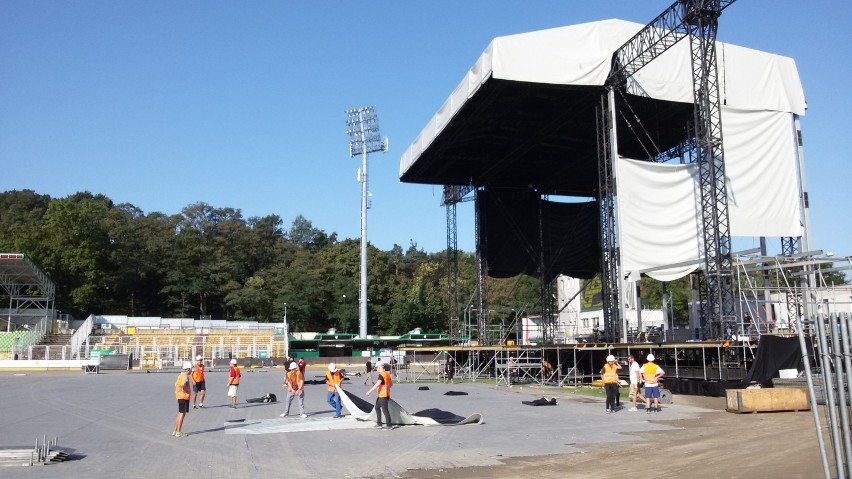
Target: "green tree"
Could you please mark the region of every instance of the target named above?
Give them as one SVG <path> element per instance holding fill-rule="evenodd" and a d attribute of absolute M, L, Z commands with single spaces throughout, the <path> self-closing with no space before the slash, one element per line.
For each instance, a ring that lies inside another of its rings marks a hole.
<path fill-rule="evenodd" d="M 337 242 L 337 234 L 335 233 L 328 235 L 320 229 L 314 227 L 311 221 L 306 219 L 303 215 L 298 215 L 294 220 L 288 234 L 289 240 L 298 246 L 308 249 L 310 252 L 315 253 L 320 250 L 328 247 Z"/>
<path fill-rule="evenodd" d="M 159 213 L 154 213 L 146 216 L 139 208 L 129 204 L 121 204 L 110 210 L 104 222 L 110 240 L 109 259 L 109 266 L 104 273 L 104 281 L 111 286 L 109 297 L 105 298 L 105 306 L 110 311 L 122 311 L 133 316 L 149 316 L 165 312 L 159 293 L 161 289 L 165 271 L 168 266 L 163 260 L 174 237 L 176 217 L 168 217 Z"/>
<path fill-rule="evenodd" d="M 689 320 L 689 303 L 691 300 L 691 291 L 689 285 L 689 276 L 665 283 L 670 304 L 673 303 L 674 313 L 674 321 L 679 324 L 688 324 Z M 649 277 L 642 277 L 640 284 L 640 295 L 643 305 L 655 309 L 662 309 L 662 283 Z"/>
<path fill-rule="evenodd" d="M 93 195 L 88 192 L 81 192 L 62 199 L 56 199 L 50 202 L 42 224 L 42 243 L 38 259 L 45 271 L 57 286 L 58 304 L 67 304 L 66 309 L 83 316 L 103 310 L 110 285 L 105 279 L 105 272 L 108 268 L 109 262 L 110 239 L 105 225 L 107 217 L 113 205 L 111 200 L 102 195 Z"/>
<path fill-rule="evenodd" d="M 0 251 L 11 253 L 18 253 L 37 254 L 41 248 L 41 234 L 43 219 L 51 200 L 48 195 L 40 195 L 31 190 L 14 190 L 0 193 L 0 243 Z"/>

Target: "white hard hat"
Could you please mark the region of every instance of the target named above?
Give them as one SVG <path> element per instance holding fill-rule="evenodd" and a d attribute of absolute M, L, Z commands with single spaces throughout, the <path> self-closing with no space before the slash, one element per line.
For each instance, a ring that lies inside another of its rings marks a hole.
<path fill-rule="evenodd" d="M 377 361 L 377 363 L 375 365 L 376 368 L 380 367 L 382 368 L 386 367 L 385 366 L 384 362 L 380 361 Z"/>
<path fill-rule="evenodd" d="M 296 362 L 291 362 L 289 365 L 288 369 L 291 370 L 298 369 L 298 366 Z"/>
<path fill-rule="evenodd" d="M 647 360 L 649 361 L 653 361 L 655 360 L 655 356 L 652 354 L 648 354 L 647 356 Z"/>
<path fill-rule="evenodd" d="M 613 355 L 609 355 L 606 357 L 606 361 L 608 362 L 612 362 L 615 361 L 615 357 Z"/>
<path fill-rule="evenodd" d="M 329 363 L 328 368 L 329 371 L 331 372 L 335 372 L 337 369 L 335 363 Z"/>
<path fill-rule="evenodd" d="M 183 364 L 183 370 L 190 370 L 192 369 L 192 365 L 191 362 L 187 361 L 186 360 Z"/>
<path fill-rule="evenodd" d="M 237 364 L 237 360 L 235 359 L 231 359 L 230 362 L 230 364 L 234 365 Z"/>
<path fill-rule="evenodd" d="M 199 361 L 203 360 L 203 357 L 201 355 L 197 355 L 195 359 L 197 360 L 195 361 Z"/>

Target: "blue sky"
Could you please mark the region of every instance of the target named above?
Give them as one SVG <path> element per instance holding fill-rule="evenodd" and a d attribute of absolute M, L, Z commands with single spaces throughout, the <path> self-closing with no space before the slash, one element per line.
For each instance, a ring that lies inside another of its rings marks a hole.
<path fill-rule="evenodd" d="M 0 190 L 30 189 L 59 198 L 84 189 L 133 204 L 147 212 L 178 213 L 184 206 L 201 201 L 220 207 L 240 208 L 245 217 L 279 214 L 288 226 L 299 213 L 327 232 L 337 232 L 341 239 L 360 236 L 360 188 L 355 179 L 360 160 L 349 158 L 344 109 L 376 105 L 383 134 L 391 140 L 389 153 L 371 155 L 369 240 L 382 249 L 414 242 L 431 253 L 446 248 L 445 211 L 439 206 L 441 187 L 399 183 L 399 158 L 493 37 L 611 18 L 647 23 L 668 6 L 671 0 L 581 1 L 433 0 L 429 2 L 376 1 L 364 2 L 33 1 L 5 0 L 0 3 Z M 720 18 L 720 40 L 795 58 L 810 108 L 802 120 L 814 247 L 844 255 L 852 254 L 850 202 L 852 167 L 845 156 L 852 151 L 849 80 L 852 57 L 852 13 L 845 2 L 750 0 L 734 3 Z M 459 248 L 473 251 L 472 205 L 459 206 Z M 757 239 L 736 240 L 735 248 L 757 247 Z M 769 246 L 777 251 L 779 240 L 772 239 Z"/>

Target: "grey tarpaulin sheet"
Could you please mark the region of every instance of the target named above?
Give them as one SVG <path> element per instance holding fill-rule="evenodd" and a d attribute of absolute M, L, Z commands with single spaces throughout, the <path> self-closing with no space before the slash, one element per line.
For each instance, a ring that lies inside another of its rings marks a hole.
<path fill-rule="evenodd" d="M 481 414 L 473 414 L 467 417 L 460 416 L 450 412 L 434 408 L 423 410 L 413 414 L 406 411 L 395 400 L 389 399 L 389 412 L 393 425 L 424 425 L 428 426 L 447 425 L 481 424 L 483 419 Z M 352 416 L 359 420 L 376 422 L 376 412 L 373 404 L 342 389 L 339 389 L 342 403 Z"/>

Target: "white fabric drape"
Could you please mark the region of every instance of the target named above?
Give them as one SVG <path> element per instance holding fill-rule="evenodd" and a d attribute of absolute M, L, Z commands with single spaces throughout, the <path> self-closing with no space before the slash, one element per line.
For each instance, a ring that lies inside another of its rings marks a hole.
<path fill-rule="evenodd" d="M 645 273 L 659 281 L 670 281 L 686 275 L 698 268 L 703 247 L 700 232 L 700 205 L 696 203 L 697 165 L 673 165 L 653 163 L 619 158 L 616 173 L 618 192 L 617 202 L 622 261 L 625 273 L 637 277 L 639 271 L 671 264 L 696 261 L 690 265 Z"/>
<path fill-rule="evenodd" d="M 803 234 L 799 193 L 795 136 L 791 113 L 768 111 L 748 111 L 722 108 L 722 124 L 730 230 L 732 236 L 798 237 Z"/>
<path fill-rule="evenodd" d="M 730 235 L 735 236 L 801 236 L 803 231 L 797 181 L 796 150 L 791 114 L 771 111 L 747 111 L 722 108 L 722 118 Z M 700 200 L 697 164 L 667 165 L 620 158 L 617 165 L 619 232 L 625 274 L 635 274 L 642 270 L 695 260 L 696 265 L 648 272 L 649 276 L 662 281 L 669 281 L 685 275 L 694 270 L 703 253 Z"/>

